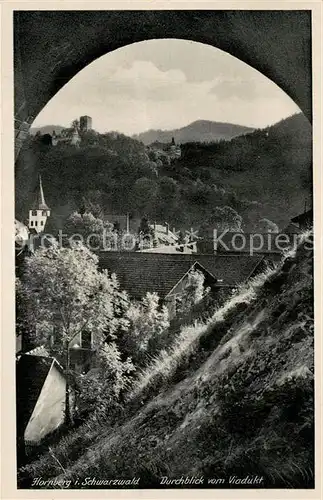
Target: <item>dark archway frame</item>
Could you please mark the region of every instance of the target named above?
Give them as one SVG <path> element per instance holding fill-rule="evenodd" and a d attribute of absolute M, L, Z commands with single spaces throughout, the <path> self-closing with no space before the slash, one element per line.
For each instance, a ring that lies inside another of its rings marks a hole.
<path fill-rule="evenodd" d="M 17 158 L 24 139 L 33 120 L 52 97 L 72 78 L 81 70 L 97 58 L 121 47 L 137 42 L 151 39 L 170 38 L 185 39 L 207 44 L 227 52 L 256 69 L 273 81 L 294 100 L 311 122 L 312 118 L 312 60 L 311 11 L 302 10 L 264 11 L 229 10 L 225 11 L 187 10 L 162 10 L 158 11 L 15 11 L 14 18 L 15 145 Z"/>

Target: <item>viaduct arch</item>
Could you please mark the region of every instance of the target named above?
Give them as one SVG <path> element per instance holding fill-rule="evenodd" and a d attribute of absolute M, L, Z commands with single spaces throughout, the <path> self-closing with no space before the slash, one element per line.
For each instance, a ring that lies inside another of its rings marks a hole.
<path fill-rule="evenodd" d="M 150 39 L 169 38 L 185 39 L 207 44 L 227 52 L 258 70 L 274 82 L 291 97 L 310 120 L 312 116 L 311 81 L 311 12 L 306 10 L 270 11 L 250 11 L 160 10 L 158 11 L 15 11 L 14 16 L 14 35 L 15 137 L 15 154 L 17 159 L 23 141 L 35 117 L 52 97 L 76 74 L 95 59 L 118 48 L 132 43 Z"/>

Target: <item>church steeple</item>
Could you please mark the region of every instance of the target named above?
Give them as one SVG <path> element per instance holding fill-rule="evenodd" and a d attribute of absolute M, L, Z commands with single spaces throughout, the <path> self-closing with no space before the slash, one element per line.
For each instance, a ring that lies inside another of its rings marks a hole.
<path fill-rule="evenodd" d="M 41 175 L 39 175 L 39 183 L 36 195 L 34 202 L 32 206 L 33 209 L 44 210 L 49 210 L 49 208 L 46 203 L 45 201 L 42 183 Z"/>
<path fill-rule="evenodd" d="M 37 233 L 44 232 L 45 226 L 47 219 L 50 215 L 50 210 L 45 200 L 42 183 L 41 177 L 39 174 L 39 182 L 36 194 L 33 205 L 29 211 L 29 229 L 34 229 Z"/>

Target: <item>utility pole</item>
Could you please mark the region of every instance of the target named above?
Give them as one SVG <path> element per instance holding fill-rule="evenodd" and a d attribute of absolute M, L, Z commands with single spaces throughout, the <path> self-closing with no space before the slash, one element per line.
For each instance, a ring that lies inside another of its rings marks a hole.
<path fill-rule="evenodd" d="M 129 234 L 129 213 L 127 213 L 126 225 L 127 227 L 126 226 L 127 234 Z"/>

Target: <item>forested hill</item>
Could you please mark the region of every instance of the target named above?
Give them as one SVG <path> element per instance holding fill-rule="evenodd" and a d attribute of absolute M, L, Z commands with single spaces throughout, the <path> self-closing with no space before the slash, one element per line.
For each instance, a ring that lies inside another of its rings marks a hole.
<path fill-rule="evenodd" d="M 212 142 L 222 140 L 229 140 L 235 137 L 252 131 L 253 129 L 249 127 L 228 123 L 217 122 L 205 120 L 198 120 L 182 128 L 171 130 L 156 130 L 152 129 L 134 136 L 133 138 L 141 141 L 145 144 L 148 145 L 156 141 L 166 143 L 170 142 L 173 136 L 177 143 L 184 143 L 192 141 L 207 142 Z"/>
<path fill-rule="evenodd" d="M 259 203 L 264 205 L 267 216 L 271 217 L 280 225 L 285 223 L 284 215 L 288 217 L 295 213 L 303 211 L 305 201 L 310 202 L 312 186 L 312 131 L 311 126 L 304 114 L 297 114 L 280 122 L 273 126 L 235 138 L 228 142 L 224 141 L 211 144 L 189 143 L 182 146 L 182 157 L 178 163 L 186 171 L 197 175 L 204 183 L 213 182 L 225 189 L 233 190 L 240 199 L 246 199 L 258 203 L 259 207 L 254 203 L 254 209 L 264 213 Z M 183 170 L 178 167 L 178 173 Z"/>
<path fill-rule="evenodd" d="M 38 137 L 30 136 L 24 145 L 16 165 L 16 215 L 22 222 L 26 219 L 40 172 L 42 176 L 46 200 L 52 210 L 51 221 L 61 225 L 64 218 L 86 204 L 99 207 L 105 214 L 130 212 L 137 216 L 147 215 L 152 219 L 162 222 L 166 221 L 177 227 L 198 227 L 203 223 L 212 224 L 212 212 L 216 207 L 229 206 L 243 218 L 243 227 L 249 230 L 262 217 L 268 218 L 283 228 L 290 218 L 303 210 L 305 199 L 310 203 L 312 170 L 311 126 L 303 115 L 299 114 L 289 118 L 267 129 L 255 131 L 228 141 L 207 144 L 191 143 L 182 146 L 182 158 L 171 163 L 167 157 L 161 158 L 141 142 L 117 133 L 99 134 L 93 132 L 83 134 L 80 148 L 62 144 L 55 147 Z"/>

